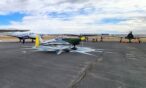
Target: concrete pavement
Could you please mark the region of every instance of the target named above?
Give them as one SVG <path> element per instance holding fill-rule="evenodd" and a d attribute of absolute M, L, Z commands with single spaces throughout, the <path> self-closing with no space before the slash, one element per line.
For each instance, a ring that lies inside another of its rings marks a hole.
<path fill-rule="evenodd" d="M 92 43 L 84 43 L 84 46 L 86 46 L 99 49 L 104 49 L 102 53 L 97 52 L 91 53 L 97 56 L 96 57 L 92 56 L 85 55 L 77 53 L 64 53 L 60 55 L 56 55 L 55 53 L 41 52 L 37 52 L 30 49 L 25 49 L 23 48 L 28 46 L 30 47 L 34 44 L 28 43 L 24 44 L 14 43 L 16 42 L 11 43 L 7 42 L 8 43 L 2 43 L 1 41 L 0 46 L 0 88 L 145 88 L 146 86 L 146 63 L 146 53 L 146 45 L 145 43 L 139 44 L 122 44 L 114 42 Z"/>

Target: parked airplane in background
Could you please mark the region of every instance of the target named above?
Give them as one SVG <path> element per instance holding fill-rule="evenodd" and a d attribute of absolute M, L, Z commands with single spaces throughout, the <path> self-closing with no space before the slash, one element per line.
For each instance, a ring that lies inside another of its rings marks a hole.
<path fill-rule="evenodd" d="M 12 33 L 8 33 L 8 36 L 12 36 L 18 38 L 20 42 L 25 43 L 26 38 L 27 39 L 31 39 L 33 43 L 36 37 L 36 33 L 28 32 L 14 32 Z"/>
<path fill-rule="evenodd" d="M 32 42 L 34 41 L 36 35 L 35 33 L 28 32 L 30 30 L 22 29 L 22 30 L 21 29 L 0 29 L 0 32 L 4 34 L 5 33 L 5 35 L 8 35 L 8 36 L 13 36 L 13 37 L 16 37 L 19 38 L 20 42 L 22 42 L 25 43 L 25 41 L 26 39 L 32 39 Z M 6 32 L 6 33 L 5 33 Z"/>
<path fill-rule="evenodd" d="M 56 54 L 58 55 L 62 53 L 63 52 L 75 52 L 89 55 L 93 55 L 88 52 L 103 52 L 99 50 L 97 51 L 94 49 L 86 47 L 76 47 L 76 45 L 78 45 L 80 43 L 81 39 L 77 38 L 58 38 L 45 41 L 43 41 L 41 37 L 38 35 L 36 36 L 35 47 L 32 48 L 38 51 L 54 52 L 58 53 Z"/>
<path fill-rule="evenodd" d="M 140 36 L 135 36 L 137 35 L 134 36 L 131 30 L 128 34 L 129 35 L 124 35 L 124 37 L 121 37 L 120 42 L 122 43 L 123 42 L 122 39 L 124 38 L 129 40 L 128 44 L 129 43 L 132 43 L 132 40 L 137 40 L 139 44 L 140 42 L 141 44 L 141 42 L 140 38 L 144 38 Z M 126 37 L 125 38 L 125 36 L 126 36 Z"/>

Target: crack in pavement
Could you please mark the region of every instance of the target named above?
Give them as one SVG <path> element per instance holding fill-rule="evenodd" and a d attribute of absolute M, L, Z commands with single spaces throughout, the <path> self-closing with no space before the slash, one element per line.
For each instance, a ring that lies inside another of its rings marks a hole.
<path fill-rule="evenodd" d="M 81 71 L 79 75 L 76 79 L 72 81 L 68 88 L 77 88 L 77 85 L 86 77 L 87 73 L 89 73 L 91 70 L 91 68 L 92 70 L 95 65 L 96 64 L 104 60 L 103 59 L 102 57 L 104 52 L 102 52 L 99 57 L 99 58 L 92 62 L 88 63 L 89 64 L 85 66 L 87 67 L 84 67 Z"/>

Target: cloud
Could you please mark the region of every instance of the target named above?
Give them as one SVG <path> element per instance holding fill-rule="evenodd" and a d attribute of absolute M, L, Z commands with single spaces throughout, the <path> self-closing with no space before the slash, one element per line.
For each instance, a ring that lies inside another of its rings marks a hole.
<path fill-rule="evenodd" d="M 23 28 L 27 28 L 30 29 L 35 32 L 54 33 L 125 33 L 130 31 L 130 30 L 134 31 L 138 33 L 146 33 L 146 16 L 145 18 L 146 10 L 146 4 L 145 0 L 49 0 L 51 1 L 45 0 L 1 0 L 0 5 L 0 15 L 9 15 L 14 13 L 18 13 L 25 14 L 21 20 L 22 21 L 18 21 L 10 20 L 11 24 L 7 25 L 0 25 L 1 29 L 3 27 Z"/>

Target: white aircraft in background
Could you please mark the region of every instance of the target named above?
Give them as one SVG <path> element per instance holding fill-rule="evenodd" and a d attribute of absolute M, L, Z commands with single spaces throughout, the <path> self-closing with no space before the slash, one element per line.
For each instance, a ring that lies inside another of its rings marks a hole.
<path fill-rule="evenodd" d="M 32 48 L 38 51 L 54 52 L 56 52 L 57 55 L 59 55 L 63 52 L 75 52 L 85 54 L 95 56 L 89 53 L 90 52 L 102 52 L 102 50 L 100 49 L 96 49 L 98 50 L 86 47 L 76 47 L 78 48 L 74 49 L 75 46 L 71 43 L 71 41 L 75 41 L 77 43 L 81 41 L 77 41 L 81 39 L 73 38 L 75 39 L 70 38 L 65 39 L 61 38 L 52 39 L 45 41 L 43 41 L 41 37 L 38 35 L 36 37 L 35 46 Z"/>
<path fill-rule="evenodd" d="M 36 33 L 28 32 L 12 32 L 14 33 L 9 33 L 6 35 L 18 38 L 20 42 L 25 43 L 26 38 L 27 39 L 31 39 L 33 43 L 36 37 Z"/>
<path fill-rule="evenodd" d="M 25 43 L 25 40 L 28 39 L 32 39 L 32 42 L 34 42 L 36 35 L 35 33 L 28 32 L 29 30 L 22 29 L 24 30 L 16 29 L 0 29 L 0 33 L 2 33 L 4 35 L 12 36 L 18 38 L 20 41 L 21 42 Z"/>

